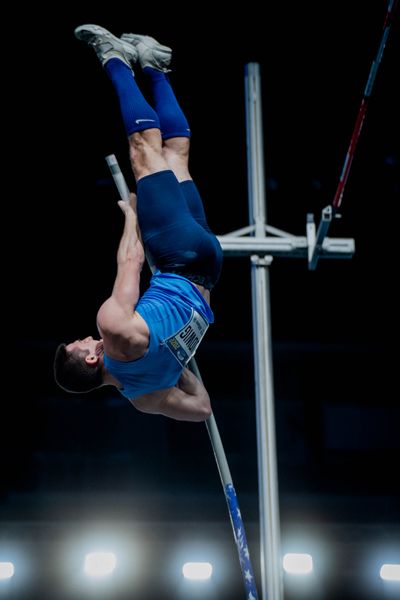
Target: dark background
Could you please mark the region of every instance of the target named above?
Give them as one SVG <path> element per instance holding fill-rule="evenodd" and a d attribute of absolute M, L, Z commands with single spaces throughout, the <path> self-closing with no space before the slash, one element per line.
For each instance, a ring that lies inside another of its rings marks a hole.
<path fill-rule="evenodd" d="M 8 586 L 0 581 L 0 596 L 20 599 L 110 598 L 234 600 L 244 598 L 240 570 L 223 492 L 204 424 L 182 423 L 139 413 L 111 388 L 86 396 L 71 396 L 56 387 L 52 377 L 52 359 L 57 343 L 96 334 L 97 308 L 110 294 L 115 274 L 115 257 L 123 221 L 104 156 L 115 153 L 132 188 L 125 136 L 114 91 L 92 50 L 74 38 L 74 27 L 94 22 L 119 35 L 125 31 L 149 34 L 174 49 L 171 81 L 192 128 L 191 172 L 203 195 L 210 226 L 221 235 L 248 224 L 244 89 L 244 65 L 250 61 L 261 64 L 268 224 L 304 236 L 308 212 L 319 222 L 321 210 L 332 201 L 370 68 L 380 43 L 387 2 L 273 3 L 263 6 L 252 3 L 224 10 L 212 3 L 148 5 L 115 2 L 103 8 L 72 4 L 45 9 L 39 5 L 20 12 L 17 5 L 7 25 L 11 39 L 2 77 L 9 85 L 15 133 L 7 146 L 4 248 L 5 347 L 1 422 L 0 559 L 16 562 L 16 574 Z M 396 20 L 385 49 L 342 204 L 342 219 L 333 221 L 329 236 L 355 238 L 356 254 L 351 260 L 321 261 L 313 273 L 301 259 L 275 259 L 270 270 L 273 347 L 282 551 L 312 552 L 316 571 L 307 585 L 285 576 L 285 599 L 375 599 L 395 596 L 395 587 L 383 587 L 378 575 L 381 562 L 400 562 L 399 425 L 397 329 L 399 158 L 398 93 L 399 28 Z M 208 389 L 236 488 L 260 591 L 256 437 L 249 260 L 228 258 L 212 300 L 216 320 L 196 356 Z M 91 550 L 99 531 L 120 550 L 122 565 L 112 587 L 92 591 L 80 578 L 81 557 Z M 212 584 L 196 590 L 183 588 L 178 569 L 181 559 L 216 557 Z M 150 275 L 144 272 L 143 290 Z"/>

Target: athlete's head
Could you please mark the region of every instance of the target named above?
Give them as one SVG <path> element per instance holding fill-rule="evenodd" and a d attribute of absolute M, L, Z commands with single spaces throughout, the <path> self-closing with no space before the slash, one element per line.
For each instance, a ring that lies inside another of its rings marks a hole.
<path fill-rule="evenodd" d="M 103 340 L 95 340 L 90 335 L 84 339 L 75 341 L 68 344 L 63 343 L 59 345 L 55 353 L 54 366 L 54 373 L 55 379 L 59 386 L 67 391 L 79 393 L 84 392 L 88 392 L 103 385 Z"/>

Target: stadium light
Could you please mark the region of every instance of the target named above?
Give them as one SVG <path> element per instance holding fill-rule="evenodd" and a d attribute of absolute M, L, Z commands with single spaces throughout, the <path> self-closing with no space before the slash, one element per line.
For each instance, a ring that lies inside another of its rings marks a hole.
<path fill-rule="evenodd" d="M 115 554 L 111 552 L 93 552 L 85 555 L 84 567 L 84 571 L 88 576 L 93 577 L 104 577 L 112 574 L 115 569 L 117 562 Z"/>
<path fill-rule="evenodd" d="M 283 567 L 285 571 L 289 574 L 294 575 L 307 575 L 311 573 L 313 569 L 313 562 L 311 554 L 301 553 L 286 553 L 283 558 Z"/>
<path fill-rule="evenodd" d="M 191 580 L 205 580 L 210 579 L 213 571 L 212 564 L 208 562 L 186 562 L 182 568 L 182 572 L 185 578 Z"/>
<path fill-rule="evenodd" d="M 4 580 L 12 578 L 14 574 L 14 564 L 11 562 L 6 561 L 8 562 L 0 562 L 0 580 Z"/>
<path fill-rule="evenodd" d="M 382 580 L 387 581 L 396 581 L 400 582 L 400 564 L 383 564 L 380 569 L 380 576 Z"/>

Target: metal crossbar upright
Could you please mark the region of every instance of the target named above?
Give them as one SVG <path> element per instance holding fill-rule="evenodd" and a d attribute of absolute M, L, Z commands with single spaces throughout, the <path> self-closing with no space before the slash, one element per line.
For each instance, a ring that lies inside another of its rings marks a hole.
<path fill-rule="evenodd" d="M 251 259 L 252 310 L 253 314 L 253 340 L 256 392 L 256 416 L 258 459 L 259 508 L 260 528 L 260 561 L 263 599 L 278 600 L 282 598 L 283 589 L 281 571 L 279 506 L 275 428 L 273 378 L 268 268 L 272 260 L 271 256 L 253 254 Z M 246 64 L 245 84 L 249 210 L 249 220 L 257 237 L 266 237 L 266 213 L 262 115 L 261 108 L 261 89 L 259 65 L 255 63 Z"/>
<path fill-rule="evenodd" d="M 283 588 L 277 463 L 275 429 L 273 377 L 269 288 L 269 267 L 274 257 L 303 258 L 310 264 L 315 245 L 315 226 L 308 215 L 304 236 L 296 236 L 266 224 L 265 188 L 260 67 L 257 63 L 248 63 L 245 68 L 246 130 L 247 137 L 249 225 L 233 232 L 218 237 L 225 256 L 248 256 L 251 260 L 251 271 L 256 414 L 259 504 L 260 556 L 262 600 L 283 600 Z M 347 238 L 325 238 L 317 248 L 318 258 L 351 258 L 354 252 L 354 240 Z"/>

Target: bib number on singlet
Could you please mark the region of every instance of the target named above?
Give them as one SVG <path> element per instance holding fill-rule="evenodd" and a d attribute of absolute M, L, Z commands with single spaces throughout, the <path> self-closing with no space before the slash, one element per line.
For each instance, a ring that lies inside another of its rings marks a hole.
<path fill-rule="evenodd" d="M 182 367 L 186 367 L 187 364 L 194 355 L 210 324 L 196 311 L 192 308 L 192 314 L 188 322 L 177 332 L 172 336 L 166 339 L 164 343 Z"/>

